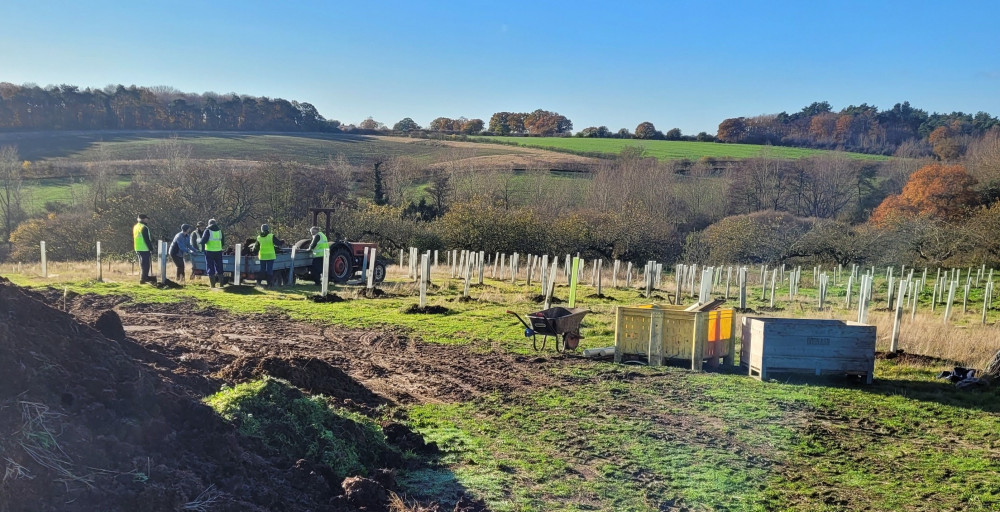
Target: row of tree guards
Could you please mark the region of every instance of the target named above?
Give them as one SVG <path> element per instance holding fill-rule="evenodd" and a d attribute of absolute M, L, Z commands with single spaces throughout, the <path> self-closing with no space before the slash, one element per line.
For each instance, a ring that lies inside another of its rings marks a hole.
<path fill-rule="evenodd" d="M 578 256 L 565 255 L 562 259 L 558 256 L 526 254 L 509 254 L 498 252 L 488 256 L 484 251 L 453 250 L 444 252 L 451 278 L 464 279 L 463 296 L 467 297 L 473 280 L 481 286 L 488 268 L 491 279 L 518 283 L 521 278 L 527 287 L 538 286 L 548 309 L 557 279 L 561 279 L 571 287 L 569 302 L 572 308 L 576 300 L 576 284 L 582 280 L 589 262 Z M 706 266 L 679 264 L 675 268 L 673 303 L 679 303 L 682 296 L 695 297 L 702 303 L 710 301 L 712 293 L 722 292 L 726 301 L 735 290 L 740 309 L 747 309 L 750 266 Z M 982 288 L 981 323 L 985 324 L 987 311 L 993 309 L 993 270 L 983 266 L 964 269 L 937 269 L 930 297 L 931 312 L 943 307 L 942 322 L 949 323 L 959 289 L 962 293 L 962 314 L 968 313 L 970 290 Z M 866 323 L 874 296 L 876 268 L 851 265 L 849 272 L 839 265 L 828 270 L 818 266 L 813 267 L 811 284 L 816 291 L 817 309 L 822 310 L 832 307 L 826 296 L 831 281 L 835 287 L 846 281 L 843 305 L 845 309 L 857 308 L 857 322 Z M 911 322 L 915 317 L 918 300 L 927 292 L 928 268 L 924 267 L 917 277 L 915 268 L 902 266 L 897 271 L 894 266 L 885 269 L 885 308 L 895 312 L 894 342 L 897 336 L 898 322 L 904 311 L 909 310 Z M 812 300 L 799 292 L 802 281 L 802 266 L 790 267 L 783 264 L 779 267 L 759 266 L 760 300 L 775 309 L 778 287 L 788 289 L 788 301 Z M 648 299 L 654 290 L 662 290 L 663 264 L 648 260 L 641 271 L 630 262 L 612 260 L 611 265 L 611 288 L 633 288 L 633 280 L 644 290 Z M 439 269 L 440 251 L 421 252 L 412 246 L 409 251 L 407 278 L 421 281 L 421 307 L 426 304 L 426 285 L 430 279 L 431 268 Z M 591 284 L 603 297 L 604 259 L 590 260 Z M 168 242 L 158 242 L 160 281 L 165 282 Z M 44 241 L 40 242 L 41 277 L 48 277 L 46 246 Z M 97 280 L 103 279 L 101 243 L 96 242 Z M 242 246 L 235 245 L 236 271 L 233 284 L 240 284 L 239 267 Z M 372 287 L 372 273 L 365 264 L 368 288 Z M 404 250 L 399 250 L 400 269 L 404 268 Z M 365 256 L 369 264 L 375 261 L 374 253 Z M 322 293 L 327 293 L 327 280 L 324 274 Z"/>
<path fill-rule="evenodd" d="M 488 262 L 485 251 L 453 250 L 445 251 L 446 263 L 452 279 L 458 278 L 464 281 L 463 297 L 468 297 L 471 283 L 475 280 L 479 285 L 483 284 L 486 272 L 491 266 L 490 279 L 504 281 L 508 280 L 515 285 L 523 274 L 525 286 L 532 287 L 534 282 L 544 297 L 545 310 L 550 307 L 556 281 L 561 278 L 570 288 L 569 307 L 575 307 L 577 285 L 583 277 L 587 262 L 578 256 L 566 255 L 564 264 L 560 273 L 559 256 L 527 254 L 522 266 L 519 253 L 495 253 Z M 418 248 L 410 247 L 406 278 L 420 282 L 420 306 L 425 307 L 426 285 L 430 279 L 432 259 L 434 269 L 439 268 L 440 252 L 436 250 L 419 253 Z M 653 290 L 660 287 L 663 265 L 649 260 L 642 270 L 642 281 L 646 297 L 650 297 Z M 621 261 L 614 259 L 611 286 L 619 289 L 618 278 L 624 268 L 624 287 L 631 288 L 634 277 L 632 263 L 628 262 L 623 266 Z M 603 296 L 603 260 L 592 260 L 591 284 L 597 291 L 597 296 Z M 400 269 L 404 268 L 404 250 L 399 250 Z"/>

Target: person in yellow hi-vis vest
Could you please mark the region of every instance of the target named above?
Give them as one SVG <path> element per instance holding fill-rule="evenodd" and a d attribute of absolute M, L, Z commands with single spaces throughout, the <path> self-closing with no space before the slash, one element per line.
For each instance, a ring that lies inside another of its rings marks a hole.
<path fill-rule="evenodd" d="M 263 224 L 260 228 L 260 233 L 256 239 L 256 249 L 260 263 L 260 272 L 256 273 L 256 282 L 258 286 L 262 284 L 262 278 L 266 278 L 268 286 L 273 286 L 273 272 L 274 262 L 276 258 L 276 246 L 280 246 L 284 244 L 283 240 L 278 239 L 270 232 L 270 228 L 268 224 Z"/>
<path fill-rule="evenodd" d="M 309 229 L 312 237 L 308 250 L 312 251 L 313 260 L 311 268 L 311 274 L 316 285 L 321 285 L 321 279 L 324 251 L 330 245 L 326 236 L 317 225 Z"/>
<path fill-rule="evenodd" d="M 223 284 L 223 267 L 222 254 L 225 242 L 224 235 L 215 218 L 208 221 L 208 227 L 204 232 L 200 242 L 203 246 L 206 257 L 206 273 L 209 277 L 211 287 Z"/>
<path fill-rule="evenodd" d="M 137 218 L 137 222 L 133 227 L 133 233 L 134 249 L 139 259 L 141 272 L 140 284 L 148 282 L 155 282 L 154 278 L 150 276 L 152 246 L 152 242 L 149 230 L 147 226 L 148 216 L 144 214 L 139 214 Z"/>

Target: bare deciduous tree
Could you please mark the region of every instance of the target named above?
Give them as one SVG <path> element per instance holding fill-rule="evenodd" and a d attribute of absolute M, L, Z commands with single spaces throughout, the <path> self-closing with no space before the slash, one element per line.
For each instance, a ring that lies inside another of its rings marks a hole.
<path fill-rule="evenodd" d="M 22 206 L 22 164 L 19 158 L 17 148 L 13 146 L 5 146 L 0 149 L 0 214 L 3 218 L 3 240 L 7 241 L 11 233 L 17 225 L 25 216 Z"/>

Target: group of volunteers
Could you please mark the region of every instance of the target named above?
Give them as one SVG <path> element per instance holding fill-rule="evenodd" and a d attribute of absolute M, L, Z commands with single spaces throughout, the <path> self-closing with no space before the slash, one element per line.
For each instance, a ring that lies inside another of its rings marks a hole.
<path fill-rule="evenodd" d="M 184 257 L 203 253 L 206 263 L 205 275 L 209 277 L 210 287 L 221 286 L 225 284 L 223 280 L 223 253 L 225 246 L 225 236 L 216 219 L 209 219 L 206 224 L 199 220 L 193 229 L 189 224 L 182 224 L 169 246 L 168 254 L 176 267 L 176 277 L 179 282 L 185 280 L 185 268 Z M 276 247 L 282 246 L 286 242 L 275 237 L 268 224 L 262 224 L 251 250 L 256 253 L 260 263 L 260 271 L 256 273 L 257 285 L 261 285 L 265 278 L 269 286 L 273 284 L 273 269 L 277 251 Z M 149 220 L 148 214 L 139 214 L 133 229 L 134 249 L 139 259 L 141 272 L 140 283 L 155 282 L 155 278 L 150 276 L 151 260 L 153 243 L 147 224 Z M 310 227 L 311 240 L 307 249 L 313 256 L 311 273 L 314 283 L 319 285 L 322 272 L 323 254 L 330 244 L 325 234 L 317 227 Z"/>

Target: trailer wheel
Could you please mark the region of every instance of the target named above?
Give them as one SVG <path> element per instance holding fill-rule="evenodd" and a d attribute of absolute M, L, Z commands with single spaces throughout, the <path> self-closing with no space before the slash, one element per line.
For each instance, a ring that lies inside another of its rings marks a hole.
<path fill-rule="evenodd" d="M 337 283 L 342 283 L 347 281 L 350 276 L 354 273 L 353 264 L 353 258 L 349 250 L 344 247 L 336 247 L 331 255 L 329 265 L 330 278 Z"/>
<path fill-rule="evenodd" d="M 382 283 L 386 276 L 386 266 L 380 262 L 376 262 L 373 271 L 373 283 Z"/>

